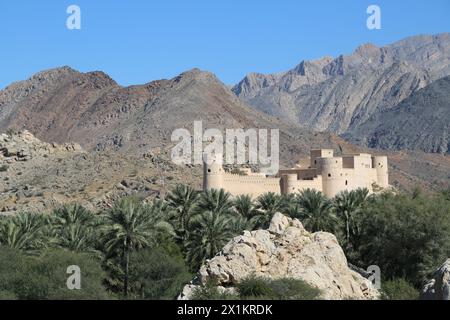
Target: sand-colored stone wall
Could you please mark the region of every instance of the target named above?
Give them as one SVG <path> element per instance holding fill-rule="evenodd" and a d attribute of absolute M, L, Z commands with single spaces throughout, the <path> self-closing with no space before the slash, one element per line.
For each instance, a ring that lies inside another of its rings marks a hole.
<path fill-rule="evenodd" d="M 319 190 L 327 197 L 331 198 L 345 190 L 353 190 L 359 188 L 367 188 L 372 193 L 374 184 L 384 188 L 389 187 L 388 180 L 388 165 L 386 156 L 373 156 L 366 154 L 344 155 L 340 157 L 334 157 L 332 149 L 323 149 L 321 150 L 312 150 L 310 158 L 310 168 L 296 168 L 284 170 L 280 170 L 276 177 L 268 177 L 246 171 L 244 175 L 228 173 L 223 170 L 220 160 L 204 166 L 204 189 L 218 189 L 222 188 L 234 195 L 247 194 L 255 197 L 268 192 L 283 194 L 296 193 L 307 188 Z"/>
<path fill-rule="evenodd" d="M 273 192 L 279 195 L 281 191 L 280 182 L 280 178 L 273 177 L 269 177 L 254 175 L 246 175 L 232 174 L 227 172 L 223 174 L 223 188 L 229 192 L 233 195 L 248 194 L 253 197 L 257 197 L 262 194 L 269 192 Z"/>

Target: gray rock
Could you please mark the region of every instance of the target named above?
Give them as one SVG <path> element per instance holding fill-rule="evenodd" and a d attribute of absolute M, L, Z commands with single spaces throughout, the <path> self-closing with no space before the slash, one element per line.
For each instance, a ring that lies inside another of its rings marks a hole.
<path fill-rule="evenodd" d="M 190 295 L 194 289 L 211 281 L 219 287 L 223 287 L 231 290 L 243 279 L 251 275 L 260 276 L 273 279 L 289 277 L 303 280 L 321 290 L 323 299 L 378 299 L 379 295 L 378 291 L 374 289 L 370 281 L 348 268 L 346 258 L 334 235 L 325 232 L 311 233 L 306 231 L 298 220 L 289 218 L 279 213 L 272 218 L 270 230 L 245 231 L 243 235 L 236 237 L 226 244 L 220 253 L 203 265 L 198 272 L 196 278 L 184 288 L 178 299 L 189 299 Z"/>
<path fill-rule="evenodd" d="M 450 259 L 447 259 L 442 266 L 439 267 L 436 271 L 433 278 L 428 282 L 423 287 L 421 295 L 421 299 L 426 300 L 450 300 Z"/>

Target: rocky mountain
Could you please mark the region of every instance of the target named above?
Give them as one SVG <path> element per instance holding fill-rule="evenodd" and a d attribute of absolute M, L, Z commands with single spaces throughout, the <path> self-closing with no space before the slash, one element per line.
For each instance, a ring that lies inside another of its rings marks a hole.
<path fill-rule="evenodd" d="M 345 255 L 336 238 L 333 234 L 324 232 L 308 233 L 297 219 L 291 219 L 277 212 L 273 217 L 268 230 L 245 231 L 243 235 L 235 237 L 223 248 L 221 252 L 202 266 L 196 277 L 190 284 L 186 285 L 179 299 L 189 299 L 195 289 L 212 281 L 221 290 L 227 292 L 235 292 L 234 287 L 243 279 L 252 275 L 270 279 L 289 278 L 300 279 L 321 290 L 321 298 L 328 300 L 342 300 L 346 299 L 371 300 L 379 298 L 379 292 L 373 287 L 371 282 L 349 268 Z"/>
<path fill-rule="evenodd" d="M 347 153 L 368 152 L 376 154 L 381 152 L 352 144 L 331 133 L 319 133 L 295 124 L 285 122 L 253 109 L 236 97 L 231 90 L 210 73 L 194 69 L 169 80 L 161 80 L 142 85 L 123 87 L 102 72 L 81 73 L 70 68 L 64 67 L 41 72 L 27 80 L 13 84 L 0 91 L 0 132 L 8 133 L 0 143 L 0 212 L 11 213 L 23 210 L 34 211 L 48 210 L 68 202 L 76 201 L 91 209 L 101 209 L 110 204 L 118 196 L 137 193 L 145 198 L 161 195 L 178 183 L 187 183 L 197 188 L 202 186 L 202 172 L 199 166 L 177 166 L 170 160 L 170 152 L 173 144 L 170 140 L 173 129 L 186 128 L 192 133 L 194 120 L 203 120 L 203 128 L 276 128 L 280 130 L 280 162 L 282 167 L 291 167 L 308 154 L 311 148 L 333 148 L 339 155 L 340 149 Z M 439 190 L 450 187 L 450 158 L 418 152 L 400 152 L 389 151 L 390 183 L 399 189 L 406 190 L 419 186 L 426 190 Z M 54 152 L 77 144 L 81 145 L 83 152 Z"/>
<path fill-rule="evenodd" d="M 194 69 L 169 80 L 155 81 L 144 85 L 121 87 L 105 74 L 101 72 L 81 73 L 70 68 L 64 67 L 38 73 L 27 80 L 12 84 L 0 92 L 0 132 L 8 132 L 0 143 L 4 158 L 0 159 L 0 166 L 4 165 L 4 171 L 0 171 L 0 212 L 11 213 L 22 210 L 39 211 L 53 208 L 64 203 L 76 201 L 90 208 L 100 209 L 120 195 L 138 193 L 145 197 L 161 195 L 178 183 L 187 183 L 199 189 L 202 183 L 201 168 L 197 166 L 176 166 L 170 159 L 170 152 L 173 144 L 170 140 L 173 129 L 186 128 L 192 133 L 194 120 L 202 120 L 204 128 L 275 128 L 280 129 L 280 153 L 285 164 L 295 162 L 299 156 L 308 154 L 311 145 L 337 148 L 343 140 L 331 134 L 318 134 L 294 125 L 289 125 L 246 106 L 222 83 L 211 73 Z M 85 152 L 81 155 L 77 153 L 49 154 L 38 152 L 31 158 L 29 150 L 37 150 L 47 143 L 41 141 L 49 142 L 49 146 L 73 142 L 80 144 Z M 35 137 L 28 139 L 32 133 Z"/>
<path fill-rule="evenodd" d="M 188 128 L 192 134 L 194 121 L 202 119 L 204 130 L 208 128 L 280 128 L 280 138 L 285 146 L 290 146 L 292 152 L 306 154 L 311 144 L 318 146 L 328 146 L 333 143 L 331 134 L 317 134 L 294 125 L 290 125 L 252 109 L 239 100 L 230 90 L 211 73 L 194 69 L 169 80 L 154 81 L 146 84 L 127 87 L 121 87 L 105 74 L 101 72 L 80 73 L 68 67 L 64 67 L 39 73 L 27 80 L 13 84 L 0 92 L 0 132 L 9 129 L 27 129 L 44 141 L 54 141 L 60 143 L 71 141 L 79 143 L 87 150 L 113 150 L 136 153 L 141 153 L 155 147 L 168 147 L 171 143 L 170 138 L 173 131 L 178 128 Z"/>
<path fill-rule="evenodd" d="M 327 57 L 314 61 L 303 61 L 295 68 L 286 72 L 272 75 L 252 74 L 248 75 L 232 89 L 235 94 L 256 109 L 292 122 L 320 131 L 328 131 L 340 134 L 356 128 L 367 120 L 374 114 L 393 108 L 413 93 L 423 88 L 438 79 L 450 74 L 450 33 L 431 36 L 415 36 L 384 47 L 377 47 L 371 44 L 362 45 L 349 55 L 341 55 L 336 58 Z"/>
<path fill-rule="evenodd" d="M 403 149 L 416 149 L 427 152 L 442 153 L 450 153 L 450 75 L 436 81 L 424 88 L 415 92 L 395 107 L 373 115 L 365 122 L 360 125 L 356 128 L 348 132 L 343 136 L 352 142 L 368 146 L 372 148 L 390 149 L 394 150 Z"/>

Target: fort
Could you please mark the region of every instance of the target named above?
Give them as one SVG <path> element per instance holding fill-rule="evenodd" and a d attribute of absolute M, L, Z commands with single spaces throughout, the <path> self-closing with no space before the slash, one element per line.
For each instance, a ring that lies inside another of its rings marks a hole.
<path fill-rule="evenodd" d="M 307 166 L 281 170 L 274 176 L 268 176 L 264 174 L 253 172 L 249 168 L 241 169 L 239 173 L 228 172 L 223 168 L 222 155 L 218 155 L 204 161 L 203 190 L 214 189 L 223 189 L 233 195 L 247 194 L 256 197 L 264 193 L 271 192 L 278 194 L 284 194 L 295 193 L 308 188 L 320 191 L 328 198 L 332 198 L 341 191 L 362 188 L 366 188 L 372 193 L 389 187 L 388 180 L 388 165 L 386 156 L 374 156 L 365 153 L 334 156 L 333 149 L 318 149 L 310 151 L 309 163 Z"/>

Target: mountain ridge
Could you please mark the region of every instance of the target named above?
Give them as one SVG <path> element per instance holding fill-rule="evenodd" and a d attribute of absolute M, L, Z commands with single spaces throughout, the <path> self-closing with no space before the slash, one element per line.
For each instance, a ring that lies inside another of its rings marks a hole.
<path fill-rule="evenodd" d="M 436 81 L 412 94 L 395 107 L 391 109 L 373 115 L 366 121 L 353 131 L 346 133 L 343 137 L 354 143 L 360 144 L 373 148 L 377 148 L 394 150 L 401 149 L 419 149 L 426 152 L 431 152 L 445 154 L 450 152 L 450 75 Z"/>
<path fill-rule="evenodd" d="M 373 114 L 394 107 L 413 93 L 439 79 L 450 74 L 450 32 L 436 35 L 420 35 L 404 39 L 387 46 L 379 47 L 372 44 L 365 44 L 358 47 L 349 55 L 341 55 L 331 60 L 318 59 L 325 65 L 310 69 L 305 74 L 299 66 L 310 65 L 314 66 L 313 62 L 303 61 L 291 70 L 282 73 L 253 76 L 247 76 L 232 88 L 233 92 L 244 101 L 256 109 L 277 117 L 320 131 L 328 131 L 338 134 L 342 134 L 357 127 Z"/>

